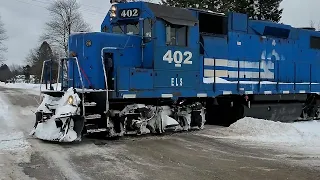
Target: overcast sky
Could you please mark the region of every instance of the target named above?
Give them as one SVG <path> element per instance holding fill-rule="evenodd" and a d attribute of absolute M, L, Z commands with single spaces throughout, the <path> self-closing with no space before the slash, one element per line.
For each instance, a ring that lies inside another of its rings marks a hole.
<path fill-rule="evenodd" d="M 29 50 L 41 44 L 39 41 L 39 36 L 43 33 L 45 23 L 50 16 L 45 8 L 52 0 L 0 0 L 0 16 L 8 32 L 9 40 L 7 41 L 8 51 L 5 56 L 8 59 L 6 63 L 9 65 L 13 64 L 22 64 L 29 51 Z M 320 0 L 283 0 L 281 6 L 284 8 L 283 17 L 281 21 L 283 23 L 292 25 L 296 27 L 307 26 L 310 24 L 310 19 L 318 23 L 320 15 L 319 6 L 320 8 Z M 101 23 L 110 7 L 109 0 L 78 0 L 82 6 L 81 11 L 85 20 L 91 25 L 94 31 L 99 31 Z"/>

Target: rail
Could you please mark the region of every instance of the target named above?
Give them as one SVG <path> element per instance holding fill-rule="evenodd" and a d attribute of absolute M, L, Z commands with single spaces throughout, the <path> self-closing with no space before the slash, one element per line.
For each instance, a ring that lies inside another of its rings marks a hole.
<path fill-rule="evenodd" d="M 103 47 L 101 50 L 101 61 L 103 69 L 105 82 L 106 90 L 106 109 L 105 113 L 107 114 L 109 110 L 109 94 L 107 77 L 105 64 L 104 57 L 104 51 L 108 49 L 116 50 L 120 48 L 114 47 Z M 107 126 L 109 126 L 109 119 L 107 116 Z"/>
<path fill-rule="evenodd" d="M 52 61 L 50 60 L 45 60 L 43 63 L 42 68 L 40 80 L 40 103 L 41 101 L 41 91 L 42 93 L 41 89 L 42 91 L 42 85 L 43 77 L 45 66 L 48 61 Z"/>
<path fill-rule="evenodd" d="M 110 49 L 115 50 L 119 48 L 115 47 L 103 47 L 101 50 L 101 61 L 103 69 L 105 82 L 106 88 L 106 112 L 110 111 L 109 110 L 109 101 L 108 86 L 107 77 L 105 64 L 104 57 L 104 51 L 108 49 Z"/>
<path fill-rule="evenodd" d="M 82 94 L 81 99 L 82 97 L 82 102 L 83 116 L 85 116 L 85 108 L 84 103 L 85 105 L 84 100 L 84 94 L 85 90 L 84 89 L 84 85 L 81 72 L 79 62 L 77 57 L 71 57 L 67 58 L 61 58 L 60 61 L 62 60 L 66 60 L 67 62 L 71 59 L 73 59 L 76 63 L 78 70 L 79 78 L 81 83 L 82 89 Z M 74 82 L 74 77 L 73 79 Z M 72 75 L 74 76 L 74 74 Z"/>
<path fill-rule="evenodd" d="M 83 78 L 82 80 L 82 76 L 78 59 L 77 57 L 70 57 L 68 58 L 60 58 L 59 63 L 58 69 L 57 84 L 59 83 L 60 75 L 60 71 L 61 65 L 64 65 L 61 62 L 65 60 L 66 60 L 67 63 L 70 60 L 74 60 L 76 63 L 78 71 L 79 77 L 81 83 L 82 95 L 82 101 L 83 115 L 85 115 L 84 102 L 84 91 L 85 93 Z M 45 60 L 43 63 L 41 75 L 40 82 L 40 102 L 41 102 L 42 84 L 44 72 L 46 63 L 53 60 Z M 58 84 L 56 87 L 56 91 L 58 88 Z M 75 76 L 74 73 L 73 76 Z M 74 82 L 74 77 L 73 80 Z M 50 81 L 51 82 L 51 78 Z M 51 83 L 50 84 L 51 87 Z M 63 69 L 63 66 L 62 67 Z M 63 71 L 62 72 L 63 74 Z M 62 80 L 63 82 L 63 79 Z"/>
<path fill-rule="evenodd" d="M 58 87 L 59 81 L 60 71 L 61 61 L 59 61 L 58 68 L 58 74 L 56 82 L 57 82 L 56 85 L 56 91 L 58 91 Z M 61 84 L 61 88 L 62 86 L 64 84 Z M 63 71 L 62 70 L 62 72 L 63 72 Z"/>

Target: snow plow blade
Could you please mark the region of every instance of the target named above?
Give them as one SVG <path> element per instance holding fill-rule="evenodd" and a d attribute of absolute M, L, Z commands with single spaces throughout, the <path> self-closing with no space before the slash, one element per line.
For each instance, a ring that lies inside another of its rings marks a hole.
<path fill-rule="evenodd" d="M 79 105 L 81 100 L 76 92 L 71 88 L 66 91 L 62 97 L 54 97 L 44 94 L 43 99 L 40 105 L 36 111 L 36 121 L 33 129 L 30 134 L 31 135 L 36 138 L 48 141 L 68 142 L 79 141 L 81 140 L 81 133 L 84 126 L 84 120 L 80 114 L 80 109 Z"/>

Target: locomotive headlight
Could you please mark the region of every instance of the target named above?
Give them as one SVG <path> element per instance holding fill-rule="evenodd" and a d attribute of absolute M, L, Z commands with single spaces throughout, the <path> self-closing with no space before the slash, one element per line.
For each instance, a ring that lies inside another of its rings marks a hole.
<path fill-rule="evenodd" d="M 116 17 L 116 14 L 113 10 L 110 14 L 110 17 Z"/>
<path fill-rule="evenodd" d="M 116 6 L 112 6 L 111 9 L 112 12 L 115 12 L 117 10 Z"/>
<path fill-rule="evenodd" d="M 112 6 L 110 10 L 110 17 L 112 18 L 116 17 L 116 10 L 117 10 L 116 6 Z"/>
<path fill-rule="evenodd" d="M 72 105 L 74 101 L 73 96 L 69 96 L 68 99 L 68 104 L 71 105 Z"/>

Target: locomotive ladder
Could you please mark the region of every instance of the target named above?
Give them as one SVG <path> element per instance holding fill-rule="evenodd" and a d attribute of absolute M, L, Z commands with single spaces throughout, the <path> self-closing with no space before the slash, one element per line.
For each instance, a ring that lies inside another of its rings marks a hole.
<path fill-rule="evenodd" d="M 75 61 L 77 66 L 79 77 L 80 78 L 82 91 L 80 92 L 82 101 L 82 115 L 85 119 L 87 122 L 87 120 L 91 120 L 100 119 L 102 115 L 98 114 L 94 114 L 90 113 L 90 110 L 86 111 L 86 109 L 92 107 L 96 107 L 97 103 L 95 102 L 89 101 L 87 102 L 88 99 L 87 98 L 86 93 L 89 93 L 89 91 L 85 91 L 84 85 L 82 77 L 82 73 L 86 76 L 85 74 L 81 68 L 78 61 L 77 57 L 70 58 L 73 59 Z M 69 58 L 63 58 L 58 62 L 60 63 L 59 66 L 60 68 L 62 63 L 63 64 L 66 65 L 63 62 L 65 59 L 67 63 L 69 60 Z M 61 74 L 63 77 L 63 65 L 62 68 L 62 73 L 60 73 L 60 69 L 59 67 L 58 74 L 59 72 L 58 79 Z M 90 126 L 90 124 L 86 124 L 85 126 Z M 61 85 L 63 88 L 63 81 L 62 79 L 62 85 Z M 75 78 L 73 76 L 73 78 L 73 82 Z M 68 81 L 70 80 L 68 76 Z M 87 80 L 89 80 L 87 77 Z M 75 76 L 74 74 L 72 75 Z"/>

